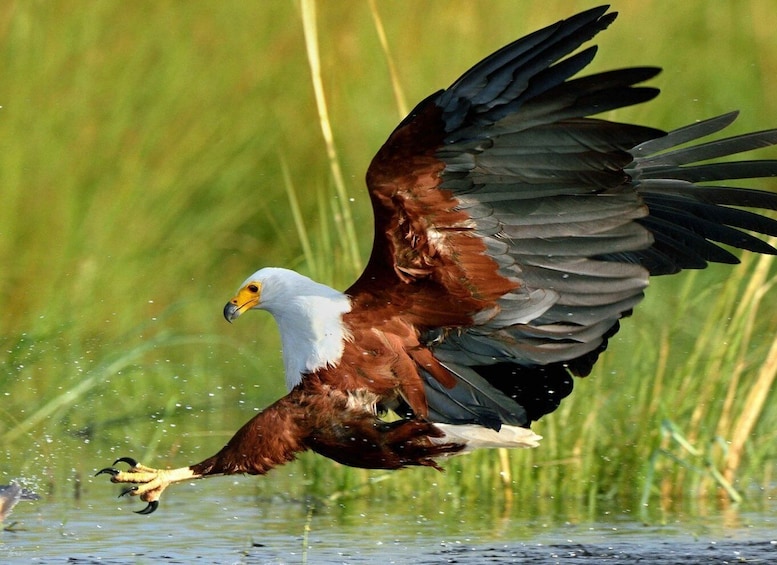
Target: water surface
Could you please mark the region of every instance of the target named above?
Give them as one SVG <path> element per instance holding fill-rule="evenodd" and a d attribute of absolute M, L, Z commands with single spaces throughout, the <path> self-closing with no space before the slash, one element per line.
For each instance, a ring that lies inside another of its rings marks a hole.
<path fill-rule="evenodd" d="M 0 532 L 0 549 L 4 562 L 21 563 L 325 563 L 486 563 L 493 562 L 584 563 L 768 563 L 777 561 L 777 503 L 768 499 L 757 507 L 746 504 L 738 508 L 657 514 L 650 525 L 616 506 L 591 519 L 581 518 L 573 512 L 536 518 L 512 508 L 503 515 L 491 508 L 416 508 L 412 499 L 405 502 L 360 500 L 312 507 L 311 502 L 256 494 L 254 477 L 211 479 L 168 490 L 159 511 L 150 517 L 133 514 L 144 505 L 135 499 L 113 499 L 119 488 L 90 480 L 79 500 L 50 496 L 34 502 L 20 502 L 5 525 L 14 524 L 10 530 Z"/>

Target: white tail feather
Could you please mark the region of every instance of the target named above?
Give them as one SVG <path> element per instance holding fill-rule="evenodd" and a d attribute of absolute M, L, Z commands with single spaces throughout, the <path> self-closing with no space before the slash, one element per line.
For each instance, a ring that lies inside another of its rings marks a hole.
<path fill-rule="evenodd" d="M 434 425 L 446 434 L 439 438 L 430 438 L 433 443 L 461 443 L 465 445 L 464 449 L 458 453 L 465 453 L 480 448 L 523 448 L 538 447 L 542 438 L 530 429 L 516 426 L 502 425 L 499 431 L 476 425 L 457 425 L 437 423 Z"/>

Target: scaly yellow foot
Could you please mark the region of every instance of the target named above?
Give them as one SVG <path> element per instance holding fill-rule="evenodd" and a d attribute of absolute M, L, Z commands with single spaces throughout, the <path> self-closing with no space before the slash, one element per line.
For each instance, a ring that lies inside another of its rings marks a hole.
<path fill-rule="evenodd" d="M 147 507 L 135 513 L 142 514 L 152 514 L 158 507 L 161 494 L 167 486 L 173 483 L 198 477 L 189 467 L 164 470 L 151 468 L 141 464 L 129 457 L 123 457 L 116 460 L 113 465 L 122 462 L 129 464 L 131 468 L 127 471 L 120 471 L 112 467 L 103 468 L 95 474 L 110 474 L 112 483 L 128 483 L 137 485 L 125 489 L 119 496 L 131 495 L 140 497 L 140 499 L 148 503 Z"/>

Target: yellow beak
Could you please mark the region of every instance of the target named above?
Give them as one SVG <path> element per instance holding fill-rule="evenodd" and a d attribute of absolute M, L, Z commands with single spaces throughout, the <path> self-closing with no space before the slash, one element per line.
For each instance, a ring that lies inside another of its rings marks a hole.
<path fill-rule="evenodd" d="M 231 299 L 225 306 L 223 312 L 225 319 L 230 323 L 246 311 L 256 307 L 260 299 L 260 292 L 257 284 L 249 284 L 239 290 L 236 296 Z"/>

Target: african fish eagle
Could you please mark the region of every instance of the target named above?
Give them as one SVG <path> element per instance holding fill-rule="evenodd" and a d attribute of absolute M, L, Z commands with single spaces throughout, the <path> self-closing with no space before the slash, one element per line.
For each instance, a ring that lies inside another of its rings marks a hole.
<path fill-rule="evenodd" d="M 656 67 L 633 67 L 571 79 L 593 60 L 595 46 L 572 53 L 616 19 L 606 6 L 588 10 L 516 40 L 478 63 L 450 86 L 422 100 L 396 128 L 369 165 L 366 178 L 374 213 L 374 245 L 364 272 L 344 293 L 283 268 L 264 268 L 249 276 L 223 310 L 229 322 L 253 308 L 272 313 L 280 329 L 288 394 L 248 421 L 218 453 L 194 465 L 168 470 L 150 468 L 124 456 L 130 470 L 104 469 L 113 482 L 130 485 L 124 492 L 148 502 L 141 515 L 155 511 L 162 493 L 171 483 L 234 473 L 264 474 L 308 448 L 346 465 L 393 470 L 412 465 L 438 467 L 437 459 L 481 447 L 535 447 L 541 438 L 530 429 L 531 422 L 554 410 L 571 391 L 574 376 L 587 376 L 621 321 L 641 301 L 649 277 L 704 267 L 710 262 L 737 263 L 737 258 L 719 244 L 765 254 L 777 254 L 777 249 L 747 232 L 777 236 L 777 221 L 740 208 L 777 209 L 777 194 L 709 182 L 777 176 L 777 160 L 708 163 L 713 159 L 777 143 L 776 129 L 705 142 L 697 142 L 734 122 L 735 112 L 669 131 L 593 118 L 596 114 L 651 100 L 659 91 L 639 85 L 659 73 Z"/>

